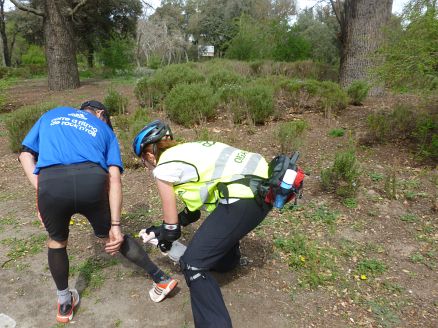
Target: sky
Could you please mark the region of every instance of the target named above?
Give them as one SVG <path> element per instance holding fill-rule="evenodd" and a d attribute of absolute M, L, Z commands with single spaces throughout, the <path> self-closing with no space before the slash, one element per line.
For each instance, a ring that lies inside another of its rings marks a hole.
<path fill-rule="evenodd" d="M 403 8 L 403 6 L 410 0 L 393 0 L 393 13 L 397 13 L 400 14 Z M 315 5 L 319 0 L 297 0 L 298 7 L 298 11 L 299 10 Z M 161 2 L 161 0 L 149 0 L 148 2 L 155 8 L 159 6 Z M 5 5 L 6 10 L 13 7 L 13 5 L 9 2 L 11 1 L 6 0 Z"/>

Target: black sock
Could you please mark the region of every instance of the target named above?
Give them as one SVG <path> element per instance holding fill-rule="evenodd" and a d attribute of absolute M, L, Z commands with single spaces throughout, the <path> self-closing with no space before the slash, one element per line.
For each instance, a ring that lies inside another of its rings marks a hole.
<path fill-rule="evenodd" d="M 48 262 L 49 268 L 58 290 L 61 291 L 68 289 L 69 262 L 67 253 L 66 248 L 48 248 Z"/>
<path fill-rule="evenodd" d="M 129 260 L 145 270 L 152 278 L 154 282 L 160 282 L 162 275 L 157 275 L 157 273 L 162 272 L 151 260 L 143 248 L 129 235 L 124 235 L 124 241 L 120 249 L 120 253 L 124 256 Z M 160 280 L 156 281 L 158 278 Z"/>

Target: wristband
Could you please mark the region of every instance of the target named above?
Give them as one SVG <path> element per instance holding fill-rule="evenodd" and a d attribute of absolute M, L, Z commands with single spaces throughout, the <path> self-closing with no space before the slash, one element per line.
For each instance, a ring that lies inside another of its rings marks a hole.
<path fill-rule="evenodd" d="M 119 223 L 111 223 L 111 226 L 121 226 L 121 224 Z"/>

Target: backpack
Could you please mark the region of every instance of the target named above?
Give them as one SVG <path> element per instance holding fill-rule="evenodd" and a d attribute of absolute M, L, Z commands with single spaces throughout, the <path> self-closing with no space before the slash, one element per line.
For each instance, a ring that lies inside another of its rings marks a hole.
<path fill-rule="evenodd" d="M 268 164 L 268 178 L 262 181 L 258 186 L 258 193 L 261 199 L 266 203 L 270 205 L 274 205 L 275 199 L 279 193 L 286 197 L 285 203 L 289 202 L 294 199 L 296 205 L 298 197 L 301 199 L 304 176 L 305 176 L 304 172 L 300 167 L 296 166 L 296 162 L 299 156 L 299 152 L 295 152 L 291 157 L 283 154 L 277 156 Z M 285 190 L 280 187 L 285 174 L 288 169 L 294 169 L 297 173 L 292 188 L 286 191 L 286 195 L 284 194 Z"/>

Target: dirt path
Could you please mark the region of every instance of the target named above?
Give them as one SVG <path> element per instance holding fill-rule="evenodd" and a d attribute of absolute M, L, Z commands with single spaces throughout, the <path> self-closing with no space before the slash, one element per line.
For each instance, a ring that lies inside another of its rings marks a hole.
<path fill-rule="evenodd" d="M 358 148 L 358 155 L 363 171 L 360 190 L 355 205 L 344 205 L 330 194 L 323 193 L 319 186 L 319 171 L 333 161 L 335 152 L 348 144 L 348 136 L 337 138 L 329 137 L 328 132 L 337 126 L 350 130 L 353 138 L 363 133 L 366 113 L 382 105 L 381 100 L 367 103 L 365 107 L 351 107 L 340 117 L 326 120 L 318 112 L 289 116 L 305 119 L 310 127 L 301 150 L 301 163 L 308 173 L 304 198 L 299 209 L 270 214 L 261 226 L 242 241 L 242 253 L 249 258 L 249 264 L 225 275 L 217 276 L 235 327 L 438 327 L 438 214 L 432 210 L 436 189 L 433 179 L 438 173 L 432 169 L 418 166 L 403 145 L 390 144 L 374 148 Z M 71 226 L 69 252 L 71 263 L 70 286 L 77 286 L 82 292 L 82 304 L 74 320 L 74 326 L 82 327 L 193 327 L 188 289 L 178 268 L 154 249 L 150 249 L 151 256 L 161 266 L 181 280 L 177 292 L 170 298 L 159 304 L 152 303 L 146 293 L 153 283 L 143 273 L 119 256 L 112 258 L 104 254 L 92 235 L 90 226 L 78 215 Z M 4 123 L 0 123 L 0 262 L 0 312 L 17 320 L 17 327 L 55 327 L 55 288 L 48 270 L 44 240 L 45 232 L 36 221 L 34 201 L 35 196 L 14 154 L 9 153 Z M 151 178 L 142 170 L 129 170 L 123 175 L 125 231 L 135 233 L 159 219 L 160 206 Z M 30 81 L 10 89 L 15 104 L 31 104 L 49 100 L 60 104 L 77 105 L 91 97 L 102 101 L 110 82 L 90 80 L 77 90 L 55 93 L 46 91 L 45 81 Z M 232 127 L 226 119 L 206 124 L 210 135 L 239 147 L 260 152 L 268 158 L 279 152 L 272 136 L 278 121 L 262 127 Z M 289 253 L 274 246 L 274 240 L 286 240 L 303 236 L 307 239 L 307 252 L 300 259 L 303 265 L 288 267 L 292 260 Z M 389 200 L 385 195 L 384 176 L 393 171 L 399 182 L 397 200 Z M 137 107 L 132 92 L 133 86 L 124 84 L 116 88 L 131 98 L 130 111 Z M 176 133 L 189 140 L 195 137 L 194 131 L 175 127 Z M 326 277 L 326 282 L 320 287 L 310 288 L 316 273 L 319 278 Z M 195 227 L 186 229 L 183 239 L 188 240 L 194 231 Z M 361 278 L 358 265 L 365 265 L 367 276 Z M 317 267 L 311 267 L 312 256 L 316 257 Z"/>

